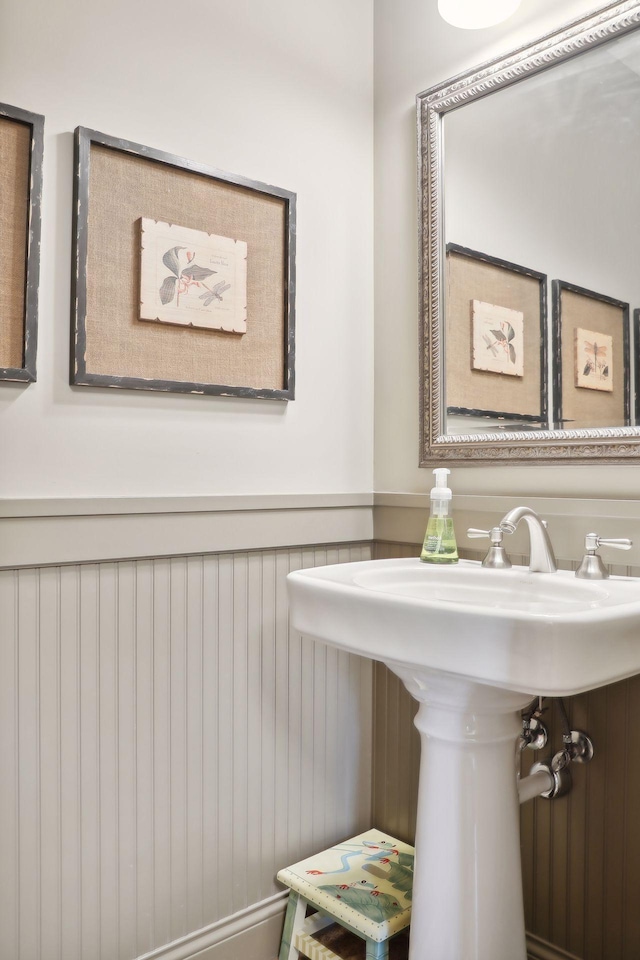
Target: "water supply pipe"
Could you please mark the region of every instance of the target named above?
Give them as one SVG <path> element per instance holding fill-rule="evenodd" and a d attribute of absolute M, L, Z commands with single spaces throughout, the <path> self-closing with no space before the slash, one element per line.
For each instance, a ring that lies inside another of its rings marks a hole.
<path fill-rule="evenodd" d="M 555 786 L 555 779 L 552 770 L 548 767 L 536 764 L 536 771 L 527 776 L 518 780 L 518 791 L 520 804 L 524 803 L 534 798 L 543 794 L 547 794 L 554 790 Z"/>

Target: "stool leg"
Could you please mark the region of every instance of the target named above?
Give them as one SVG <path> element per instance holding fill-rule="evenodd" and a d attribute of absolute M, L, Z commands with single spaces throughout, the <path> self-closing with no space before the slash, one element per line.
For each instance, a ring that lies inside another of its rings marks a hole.
<path fill-rule="evenodd" d="M 300 955 L 298 950 L 293 946 L 294 939 L 305 917 L 307 904 L 305 900 L 293 891 L 290 891 L 287 907 L 281 944 L 279 956 L 279 960 L 298 960 Z"/>
<path fill-rule="evenodd" d="M 389 941 L 378 942 L 367 939 L 366 942 L 366 960 L 388 960 L 389 950 Z"/>

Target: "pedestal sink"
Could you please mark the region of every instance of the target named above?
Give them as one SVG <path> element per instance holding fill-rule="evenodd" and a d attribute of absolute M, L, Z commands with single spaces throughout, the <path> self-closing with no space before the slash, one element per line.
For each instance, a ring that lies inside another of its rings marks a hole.
<path fill-rule="evenodd" d="M 406 559 L 348 563 L 298 571 L 288 576 L 292 626 L 306 636 L 385 663 L 400 678 L 420 705 L 416 720 L 422 745 L 410 953 L 410 960 L 526 960 L 519 839 L 519 807 L 514 761 L 516 741 L 521 731 L 520 711 L 537 695 L 573 695 L 640 672 L 640 580 L 614 577 L 598 582 L 577 580 L 570 572 L 530 573 L 528 569 L 490 570 L 471 560 L 442 567 Z"/>

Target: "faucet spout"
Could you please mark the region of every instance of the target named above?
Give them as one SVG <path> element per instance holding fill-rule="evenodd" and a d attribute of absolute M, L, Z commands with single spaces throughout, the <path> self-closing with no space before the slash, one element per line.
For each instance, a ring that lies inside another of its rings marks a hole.
<path fill-rule="evenodd" d="M 506 533 L 514 533 L 521 520 L 526 522 L 529 531 L 530 545 L 530 559 L 529 568 L 531 572 L 555 573 L 557 566 L 553 549 L 545 524 L 538 514 L 529 507 L 521 506 L 513 509 L 506 514 L 500 524 L 500 528 Z"/>

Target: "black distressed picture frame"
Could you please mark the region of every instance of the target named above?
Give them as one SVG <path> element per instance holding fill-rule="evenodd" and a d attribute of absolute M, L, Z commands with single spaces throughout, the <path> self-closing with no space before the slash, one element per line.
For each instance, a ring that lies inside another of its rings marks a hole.
<path fill-rule="evenodd" d="M 0 367 L 0 381 L 7 381 L 25 383 L 35 382 L 37 378 L 36 358 L 37 352 L 38 305 L 40 263 L 42 183 L 43 179 L 44 127 L 44 116 L 7 104 L 0 104 L 0 117 L 27 126 L 30 132 L 29 177 L 26 235 L 23 325 L 23 354 L 21 367 Z"/>
<path fill-rule="evenodd" d="M 73 237 L 70 380 L 71 385 L 247 398 L 293 401 L 295 393 L 295 303 L 296 193 L 221 171 L 216 168 L 129 141 L 117 138 L 79 126 L 75 132 Z M 285 256 L 283 339 L 284 349 L 283 368 L 284 374 L 282 388 L 277 389 L 175 380 L 148 379 L 128 376 L 97 374 L 87 369 L 86 357 L 87 331 L 86 327 L 87 305 L 88 250 L 90 196 L 90 160 L 92 144 L 145 159 L 151 163 L 164 165 L 282 200 L 285 205 Z"/>
<path fill-rule="evenodd" d="M 521 414 L 508 411 L 475 408 L 447 405 L 446 414 L 453 415 L 501 420 L 508 422 L 513 421 L 530 424 L 532 429 L 539 427 L 546 430 L 548 424 L 549 398 L 547 367 L 547 348 L 548 330 L 547 307 L 547 274 L 464 246 L 450 241 L 446 246 L 446 254 L 453 254 L 523 276 L 536 281 L 539 286 L 540 336 L 540 404 L 539 413 L 531 414 Z"/>
<path fill-rule="evenodd" d="M 567 426 L 563 417 L 563 383 L 562 318 L 562 292 L 567 291 L 619 309 L 621 313 L 623 362 L 624 370 L 623 397 L 623 408 L 624 426 L 629 426 L 631 422 L 630 341 L 630 308 L 628 303 L 559 279 L 553 279 L 552 284 L 552 371 L 553 393 L 553 420 L 555 429 L 571 429 L 570 424 Z"/>

